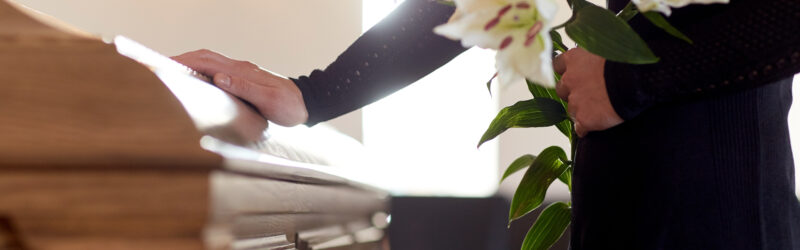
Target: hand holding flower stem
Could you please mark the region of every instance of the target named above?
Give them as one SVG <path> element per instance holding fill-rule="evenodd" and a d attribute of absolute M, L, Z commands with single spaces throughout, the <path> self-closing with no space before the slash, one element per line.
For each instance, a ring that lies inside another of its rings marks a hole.
<path fill-rule="evenodd" d="M 554 61 L 554 70 L 562 76 L 556 87 L 557 95 L 568 103 L 567 111 L 575 125 L 575 131 L 579 137 L 585 136 L 588 132 L 605 130 L 623 122 L 622 118 L 614 110 L 607 93 L 604 72 L 605 59 L 580 48 L 574 48 L 556 57 Z"/>

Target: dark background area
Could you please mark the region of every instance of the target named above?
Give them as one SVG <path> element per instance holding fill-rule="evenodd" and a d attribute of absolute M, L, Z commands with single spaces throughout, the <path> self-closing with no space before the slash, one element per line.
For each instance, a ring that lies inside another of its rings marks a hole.
<path fill-rule="evenodd" d="M 539 212 L 549 204 L 544 204 L 535 211 L 512 223 L 511 228 L 506 227 L 510 202 L 501 197 L 479 198 L 419 197 L 394 197 L 392 201 L 392 220 L 389 230 L 390 241 L 392 250 L 447 250 L 451 249 L 466 250 L 519 250 L 528 230 L 538 216 Z M 564 236 L 551 250 L 568 249 L 568 229 Z"/>

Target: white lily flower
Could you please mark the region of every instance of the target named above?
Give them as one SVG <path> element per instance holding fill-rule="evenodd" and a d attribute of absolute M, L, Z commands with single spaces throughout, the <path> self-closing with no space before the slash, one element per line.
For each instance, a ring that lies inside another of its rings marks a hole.
<path fill-rule="evenodd" d="M 641 12 L 645 12 L 653 10 L 661 12 L 668 16 L 671 14 L 671 8 L 680 8 L 690 4 L 705 4 L 722 3 L 726 4 L 729 3 L 729 0 L 631 0 L 637 7 Z"/>
<path fill-rule="evenodd" d="M 499 82 L 504 85 L 523 80 L 524 78 L 547 87 L 554 87 L 552 63 L 552 42 L 549 33 L 551 27 L 551 21 L 555 15 L 557 6 L 554 0 L 454 0 L 457 10 L 449 22 L 435 28 L 434 32 L 454 40 L 461 40 L 462 45 L 467 48 L 475 46 L 497 50 L 496 61 L 497 77 Z"/>

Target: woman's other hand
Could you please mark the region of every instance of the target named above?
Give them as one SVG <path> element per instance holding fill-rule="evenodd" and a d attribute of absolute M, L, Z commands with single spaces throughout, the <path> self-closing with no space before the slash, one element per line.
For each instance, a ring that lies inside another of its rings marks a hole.
<path fill-rule="evenodd" d="M 624 121 L 615 111 L 608 96 L 604 74 L 605 59 L 580 48 L 574 48 L 557 57 L 554 61 L 554 70 L 563 76 L 556 87 L 556 91 L 560 98 L 568 101 L 568 112 L 575 123 L 575 131 L 581 137 L 592 131 L 601 131 L 616 126 Z"/>
<path fill-rule="evenodd" d="M 185 53 L 171 58 L 207 76 L 213 76 L 213 83 L 220 88 L 253 104 L 266 119 L 282 126 L 293 126 L 306 122 L 308 115 L 301 92 L 293 82 L 285 77 L 279 76 L 262 69 L 250 62 L 234 60 L 212 51 L 204 49 Z"/>

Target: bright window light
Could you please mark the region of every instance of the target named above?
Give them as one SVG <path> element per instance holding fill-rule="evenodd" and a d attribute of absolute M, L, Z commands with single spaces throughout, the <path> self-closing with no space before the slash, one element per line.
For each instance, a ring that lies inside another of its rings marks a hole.
<path fill-rule="evenodd" d="M 494 74 L 494 52 L 478 49 L 473 49 L 464 53 L 450 63 L 412 85 L 378 102 L 363 108 L 363 143 L 380 164 L 380 170 L 375 170 L 381 180 L 377 181 L 383 187 L 398 195 L 471 196 L 487 196 L 496 193 L 498 179 L 497 146 L 494 142 L 483 145 L 480 150 L 476 148 L 478 140 L 497 111 L 497 105 L 488 92 L 485 84 Z M 394 9 L 402 1 L 390 0 L 363 0 L 363 27 L 365 31 L 371 27 Z"/>

